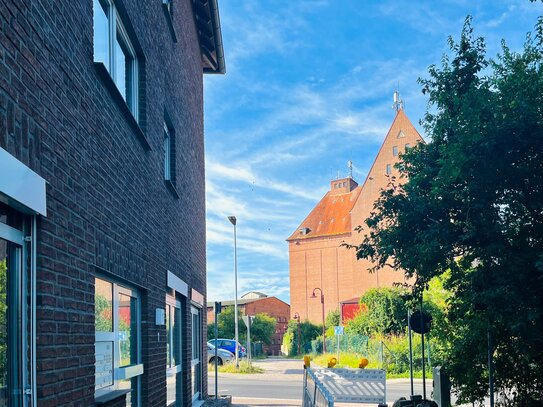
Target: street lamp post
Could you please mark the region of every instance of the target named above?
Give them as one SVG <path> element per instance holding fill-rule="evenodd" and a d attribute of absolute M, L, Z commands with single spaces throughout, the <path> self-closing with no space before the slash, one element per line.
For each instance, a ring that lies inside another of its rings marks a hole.
<path fill-rule="evenodd" d="M 326 353 L 326 344 L 325 329 L 326 331 L 325 324 L 325 317 L 324 298 L 324 294 L 321 288 L 314 288 L 312 294 L 311 298 L 317 298 L 315 291 L 318 290 L 320 291 L 320 297 L 322 308 L 322 316 L 323 336 L 323 353 Z"/>
<path fill-rule="evenodd" d="M 235 283 L 235 299 L 234 297 L 235 315 L 235 358 L 236 368 L 239 368 L 239 356 L 238 343 L 239 339 L 238 320 L 238 309 L 237 296 L 238 298 L 237 289 L 237 251 L 236 230 L 236 226 L 237 220 L 235 216 L 228 216 L 228 220 L 230 221 L 233 226 L 234 234 L 234 261 Z"/>
<path fill-rule="evenodd" d="M 294 318 L 297 322 L 297 334 L 298 332 L 297 339 L 297 344 L 298 356 L 301 352 L 301 347 L 300 327 L 300 317 L 297 311 L 296 313 L 295 311 Z"/>

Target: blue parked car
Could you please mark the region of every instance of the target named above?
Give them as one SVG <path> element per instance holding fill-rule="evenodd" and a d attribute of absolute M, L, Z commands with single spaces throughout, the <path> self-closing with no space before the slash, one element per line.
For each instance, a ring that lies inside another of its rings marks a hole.
<path fill-rule="evenodd" d="M 223 349 L 227 350 L 232 353 L 236 352 L 235 351 L 235 340 L 231 339 L 224 339 L 220 338 L 216 340 L 214 339 L 213 339 L 207 342 L 213 345 L 218 347 L 219 349 Z M 238 356 L 241 358 L 246 357 L 246 350 L 238 341 Z M 215 342 L 217 342 L 216 346 Z"/>

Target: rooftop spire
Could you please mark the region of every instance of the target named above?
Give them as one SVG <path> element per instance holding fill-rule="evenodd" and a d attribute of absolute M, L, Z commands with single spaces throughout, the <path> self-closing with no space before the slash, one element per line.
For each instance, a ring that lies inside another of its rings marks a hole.
<path fill-rule="evenodd" d="M 399 80 L 398 83 L 397 89 L 394 93 L 393 98 L 393 103 L 392 107 L 397 113 L 399 110 L 403 110 L 404 104 L 403 100 L 400 98 L 399 85 Z"/>

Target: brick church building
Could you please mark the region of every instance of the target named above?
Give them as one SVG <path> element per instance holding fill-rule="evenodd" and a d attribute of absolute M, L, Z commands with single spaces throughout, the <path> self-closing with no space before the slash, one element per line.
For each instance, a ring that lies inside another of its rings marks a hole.
<path fill-rule="evenodd" d="M 362 186 L 351 177 L 331 180 L 330 189 L 287 240 L 289 245 L 291 317 L 297 312 L 303 320 L 307 319 L 315 323 L 322 323 L 322 310 L 319 298 L 321 293 L 317 288 L 321 289 L 324 295 L 325 314 L 341 308 L 341 302 L 352 302 L 352 298 L 358 298 L 367 290 L 374 287 L 391 286 L 394 282 L 404 282 L 403 274 L 384 268 L 372 274 L 367 270 L 372 266 L 370 260 L 356 260 L 355 250 L 345 248 L 342 244 L 360 244 L 363 236 L 354 230 L 368 217 L 381 190 L 386 187 L 390 177 L 398 174 L 394 166 L 399 160 L 400 153 L 424 140 L 400 107 Z"/>

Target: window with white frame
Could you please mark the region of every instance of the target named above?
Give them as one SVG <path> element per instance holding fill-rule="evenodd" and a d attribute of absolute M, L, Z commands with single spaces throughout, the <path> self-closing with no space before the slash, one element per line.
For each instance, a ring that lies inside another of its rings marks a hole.
<path fill-rule="evenodd" d="M 166 322 L 167 344 L 166 351 L 167 355 L 166 360 L 167 403 L 167 407 L 178 407 L 182 406 L 183 398 L 182 363 L 182 334 L 183 330 L 182 315 L 182 303 L 174 297 L 167 296 L 166 301 Z"/>
<path fill-rule="evenodd" d="M 114 4 L 111 0 L 93 0 L 94 26 L 94 61 L 103 63 L 122 96 L 126 102 L 135 119 L 138 120 L 138 59 L 134 48 L 131 43 L 128 35 Z"/>
<path fill-rule="evenodd" d="M 386 174 L 389 175 L 390 175 L 392 171 L 392 167 L 391 164 L 386 164 Z"/>
<path fill-rule="evenodd" d="M 393 156 L 398 156 L 398 148 L 397 146 L 393 146 L 392 150 L 393 154 Z"/>
<path fill-rule="evenodd" d="M 102 278 L 95 278 L 95 397 L 97 398 L 115 390 L 130 390 L 126 397 L 127 406 L 140 406 L 140 377 L 143 373 L 143 366 L 141 362 L 141 324 L 139 295 L 137 291 Z"/>

